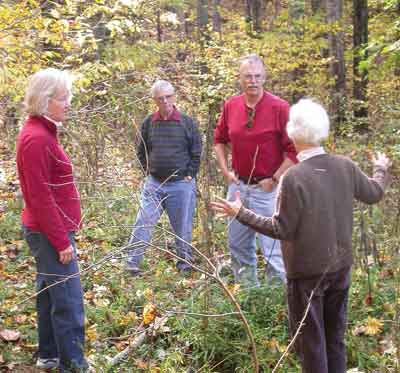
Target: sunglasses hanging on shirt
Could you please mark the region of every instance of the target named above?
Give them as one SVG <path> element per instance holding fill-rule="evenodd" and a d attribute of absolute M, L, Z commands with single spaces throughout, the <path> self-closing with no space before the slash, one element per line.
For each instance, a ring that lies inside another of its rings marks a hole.
<path fill-rule="evenodd" d="M 247 116 L 247 120 L 246 125 L 245 123 L 246 128 L 251 129 L 253 126 L 254 125 L 255 109 L 253 108 L 246 107 Z"/>

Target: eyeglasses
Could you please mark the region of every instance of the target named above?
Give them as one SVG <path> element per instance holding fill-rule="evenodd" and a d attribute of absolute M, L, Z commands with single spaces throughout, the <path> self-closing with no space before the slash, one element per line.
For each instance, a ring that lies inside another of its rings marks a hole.
<path fill-rule="evenodd" d="M 262 74 L 246 74 L 242 76 L 245 81 L 251 81 L 256 80 L 254 81 L 259 82 L 263 80 L 264 79 L 264 75 Z"/>
<path fill-rule="evenodd" d="M 154 99 L 159 102 L 162 102 L 171 100 L 174 96 L 174 94 L 169 94 L 167 95 L 156 97 Z"/>
<path fill-rule="evenodd" d="M 251 129 L 253 127 L 254 123 L 255 114 L 256 110 L 253 108 L 246 107 L 247 116 L 247 120 L 246 125 L 245 123 L 246 128 Z"/>

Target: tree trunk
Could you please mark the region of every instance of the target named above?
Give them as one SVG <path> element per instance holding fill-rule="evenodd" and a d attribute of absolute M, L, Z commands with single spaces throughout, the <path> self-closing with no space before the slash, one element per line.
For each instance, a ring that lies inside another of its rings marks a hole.
<path fill-rule="evenodd" d="M 324 12 L 326 8 L 326 0 L 311 0 L 311 10 L 313 15 L 314 15 L 320 12 Z"/>
<path fill-rule="evenodd" d="M 289 2 L 289 14 L 290 18 L 297 19 L 304 16 L 305 12 L 305 0 L 293 0 Z"/>
<path fill-rule="evenodd" d="M 261 22 L 262 24 L 262 4 L 261 0 L 245 0 L 246 10 L 246 21 L 248 26 L 248 30 L 247 30 L 249 34 L 257 33 L 262 31 Z"/>
<path fill-rule="evenodd" d="M 102 60 L 104 56 L 104 52 L 107 45 L 107 37 L 109 33 L 109 32 L 106 27 L 106 23 L 103 19 L 103 13 L 99 13 L 94 17 L 98 16 L 98 21 L 96 18 L 94 29 L 93 27 L 93 31 L 96 41 L 97 45 L 96 56 L 97 60 L 101 61 Z"/>
<path fill-rule="evenodd" d="M 156 15 L 157 23 L 157 41 L 161 43 L 162 41 L 162 34 L 161 17 L 161 13 L 160 9 L 157 9 Z"/>
<path fill-rule="evenodd" d="M 261 13 L 262 7 L 261 0 L 253 0 L 253 19 L 254 31 L 257 32 L 261 32 L 262 30 L 261 24 L 262 22 L 262 11 Z"/>
<path fill-rule="evenodd" d="M 246 15 L 245 18 L 247 23 L 250 24 L 251 24 L 252 20 L 252 0 L 245 0 Z"/>
<path fill-rule="evenodd" d="M 193 26 L 190 22 L 189 19 L 190 15 L 188 11 L 185 11 L 183 14 L 184 20 L 183 25 L 184 23 L 184 33 L 187 38 L 191 37 Z"/>
<path fill-rule="evenodd" d="M 273 28 L 273 24 L 276 18 L 278 18 L 281 12 L 281 0 L 271 0 L 273 1 L 274 13 L 272 17 L 270 19 L 268 27 L 268 30 L 272 30 Z"/>
<path fill-rule="evenodd" d="M 330 109 L 333 127 L 338 130 L 340 125 L 344 122 L 345 118 L 346 96 L 345 73 L 344 50 L 344 46 L 343 42 L 344 36 L 342 31 L 330 31 L 328 35 L 329 49 L 331 59 L 330 66 L 330 71 L 331 75 L 334 79 L 334 84 L 331 90 L 330 96 L 331 102 Z M 342 0 L 327 0 L 327 22 L 332 25 L 337 23 L 340 28 L 342 21 Z"/>
<path fill-rule="evenodd" d="M 198 22 L 198 27 L 200 36 L 205 36 L 206 34 L 206 30 L 208 22 L 208 1 L 206 0 L 198 0 L 198 18 L 197 16 Z"/>
<path fill-rule="evenodd" d="M 213 15 L 212 19 L 213 23 L 213 31 L 216 32 L 220 33 L 221 31 L 221 18 L 219 10 L 221 0 L 213 0 Z"/>
<path fill-rule="evenodd" d="M 354 105 L 354 116 L 359 119 L 357 126 L 360 131 L 368 130 L 368 106 L 367 97 L 368 75 L 367 71 L 365 69 L 360 72 L 360 63 L 368 57 L 367 51 L 362 52 L 362 48 L 366 46 L 368 42 L 368 0 L 353 0 L 353 54 L 353 93 L 355 102 Z"/>
<path fill-rule="evenodd" d="M 295 36 L 298 44 L 301 45 L 304 35 L 304 30 L 298 26 L 298 22 L 292 22 L 305 16 L 305 0 L 294 0 L 289 3 L 289 10 L 291 25 L 290 29 L 291 33 Z M 301 82 L 303 78 L 305 74 L 306 70 L 305 64 L 303 63 L 296 67 L 290 72 L 290 80 L 294 82 L 300 82 L 300 83 L 295 84 L 295 87 L 292 91 L 291 102 L 297 102 L 301 98 L 307 94 Z M 292 59 L 297 60 L 300 50 L 294 49 L 291 56 Z"/>
<path fill-rule="evenodd" d="M 281 2 L 280 0 L 275 0 L 273 1 L 274 7 L 274 17 L 276 18 L 280 15 L 282 7 Z"/>

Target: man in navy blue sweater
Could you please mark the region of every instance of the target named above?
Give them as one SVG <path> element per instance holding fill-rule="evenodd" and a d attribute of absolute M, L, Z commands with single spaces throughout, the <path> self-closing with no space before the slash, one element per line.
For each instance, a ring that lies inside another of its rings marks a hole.
<path fill-rule="evenodd" d="M 174 88 L 168 81 L 157 80 L 151 88 L 151 95 L 158 108 L 158 111 L 146 117 L 141 126 L 139 143 L 137 153 L 143 171 L 148 175 L 142 191 L 141 201 L 134 228 L 129 242 L 130 248 L 126 265 L 127 270 L 133 275 L 137 275 L 141 271 L 140 267 L 147 244 L 151 239 L 152 231 L 164 210 L 167 212 L 171 225 L 176 236 L 177 267 L 180 272 L 187 272 L 191 270 L 192 252 L 190 244 L 192 236 L 192 224 L 196 201 L 196 188 L 195 179 L 199 169 L 202 146 L 200 134 L 194 120 L 177 109 L 175 105 L 175 93 Z"/>

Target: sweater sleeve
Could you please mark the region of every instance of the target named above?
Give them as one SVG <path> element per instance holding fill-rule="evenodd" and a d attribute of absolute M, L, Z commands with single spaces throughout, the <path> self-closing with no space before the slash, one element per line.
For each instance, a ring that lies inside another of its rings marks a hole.
<path fill-rule="evenodd" d="M 380 166 L 375 166 L 373 172 L 372 178 L 369 177 L 364 173 L 361 170 L 357 165 L 353 163 L 353 169 L 355 180 L 355 187 L 354 194 L 355 198 L 365 203 L 370 204 L 376 203 L 380 201 L 383 197 L 385 191 L 389 184 L 390 180 L 390 176 L 387 170 Z"/>
<path fill-rule="evenodd" d="M 23 172 L 25 183 L 24 198 L 26 205 L 35 217 L 41 233 L 45 234 L 49 241 L 58 252 L 62 251 L 70 246 L 70 241 L 65 227 L 61 218 L 60 213 L 51 188 L 51 157 L 56 155 L 56 150 L 51 148 L 49 144 L 39 137 L 31 140 L 25 147 L 21 156 L 23 167 Z"/>
<path fill-rule="evenodd" d="M 190 118 L 191 137 L 189 154 L 190 152 L 190 161 L 188 169 L 188 176 L 196 177 L 199 170 L 201 158 L 202 149 L 202 145 L 201 136 L 196 121 Z"/>
<path fill-rule="evenodd" d="M 239 222 L 248 226 L 260 233 L 276 239 L 287 240 L 292 240 L 296 232 L 302 208 L 302 204 L 299 198 L 299 193 L 295 194 L 291 187 L 292 185 L 286 176 L 284 176 L 281 182 L 277 200 L 277 206 L 275 212 L 272 217 L 265 217 L 257 214 L 242 206 L 236 218 Z"/>
<path fill-rule="evenodd" d="M 149 144 L 148 137 L 149 127 L 151 123 L 151 115 L 147 117 L 142 123 L 140 129 L 138 133 L 137 145 L 137 149 L 136 154 L 138 158 L 143 171 L 147 174 L 148 170 L 149 156 Z"/>

